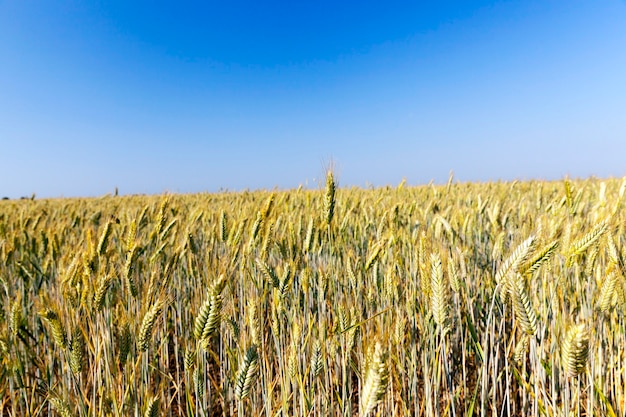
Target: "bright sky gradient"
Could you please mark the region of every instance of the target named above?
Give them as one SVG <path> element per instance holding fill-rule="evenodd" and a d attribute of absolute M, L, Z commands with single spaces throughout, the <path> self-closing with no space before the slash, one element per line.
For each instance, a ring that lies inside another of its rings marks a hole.
<path fill-rule="evenodd" d="M 451 169 L 459 181 L 473 181 L 626 175 L 626 0 L 485 1 L 240 1 L 218 2 L 0 0 L 0 196 L 95 196 L 113 192 L 117 185 L 121 194 L 231 190 L 266 188 L 318 187 L 326 166 L 333 160 L 340 186 L 396 185 L 405 177 L 409 184 L 446 181 Z"/>

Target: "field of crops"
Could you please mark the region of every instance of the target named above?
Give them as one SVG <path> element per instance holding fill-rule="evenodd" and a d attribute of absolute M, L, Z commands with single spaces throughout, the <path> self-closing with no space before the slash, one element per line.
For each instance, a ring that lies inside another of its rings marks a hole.
<path fill-rule="evenodd" d="M 565 180 L 556 182 L 468 183 L 372 189 L 338 188 L 330 172 L 324 188 L 317 190 L 39 200 L 0 201 L 0 415 L 5 416 L 485 416 L 624 416 L 626 393 L 626 219 L 623 201 L 626 181 L 612 179 Z"/>

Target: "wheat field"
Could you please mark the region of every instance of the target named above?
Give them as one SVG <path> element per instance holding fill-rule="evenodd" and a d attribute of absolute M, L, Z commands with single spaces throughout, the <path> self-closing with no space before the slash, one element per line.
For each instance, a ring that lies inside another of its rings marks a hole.
<path fill-rule="evenodd" d="M 0 416 L 489 416 L 626 416 L 626 327 L 626 217 L 623 209 L 626 180 L 612 179 L 478 183 L 449 182 L 443 185 L 365 189 L 338 187 L 331 171 L 320 190 L 259 191 L 233 193 L 0 201 Z"/>

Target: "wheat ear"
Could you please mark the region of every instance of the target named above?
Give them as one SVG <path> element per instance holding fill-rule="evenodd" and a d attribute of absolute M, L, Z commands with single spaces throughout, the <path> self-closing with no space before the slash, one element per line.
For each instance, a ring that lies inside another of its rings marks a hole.
<path fill-rule="evenodd" d="M 258 355 L 256 347 L 253 344 L 247 351 L 238 373 L 235 383 L 235 394 L 238 399 L 242 400 L 249 396 L 253 383 L 255 382 L 258 370 Z"/>
<path fill-rule="evenodd" d="M 70 367 L 73 373 L 77 375 L 81 373 L 84 366 L 85 360 L 85 341 L 83 333 L 80 327 L 76 326 L 72 332 L 72 338 L 69 344 L 70 354 Z"/>
<path fill-rule="evenodd" d="M 497 284 L 501 283 L 504 278 L 512 271 L 516 271 L 517 267 L 525 261 L 528 257 L 534 246 L 535 240 L 535 236 L 531 236 L 515 248 L 513 252 L 502 264 L 498 270 L 496 274 L 496 282 Z"/>
<path fill-rule="evenodd" d="M 562 361 L 565 372 L 568 376 L 574 377 L 579 375 L 584 371 L 588 357 L 589 351 L 589 335 L 585 324 L 581 323 L 571 327 L 567 333 L 563 342 L 561 353 Z"/>
<path fill-rule="evenodd" d="M 159 398 L 155 396 L 156 397 L 151 397 L 147 404 L 146 409 L 144 413 L 144 417 L 155 417 L 160 414 L 159 413 Z"/>
<path fill-rule="evenodd" d="M 335 205 L 335 196 L 336 186 L 332 170 L 328 170 L 326 178 L 326 189 L 325 193 L 324 204 L 325 218 L 327 225 L 331 224 L 334 215 Z"/>
<path fill-rule="evenodd" d="M 59 316 L 55 312 L 50 309 L 46 309 L 40 314 L 48 323 L 51 327 L 54 340 L 56 344 L 60 347 L 64 349 L 67 347 L 67 337 L 66 332 L 60 320 Z"/>
<path fill-rule="evenodd" d="M 159 300 L 155 302 L 145 315 L 142 321 L 137 342 L 137 346 L 139 350 L 143 352 L 147 350 L 150 342 L 150 338 L 157 319 L 160 315 L 165 305 L 165 301 Z"/>
<path fill-rule="evenodd" d="M 517 274 L 513 277 L 510 277 L 508 284 L 510 294 L 516 319 L 518 320 L 523 331 L 528 335 L 534 335 L 537 331 L 537 322 L 536 315 L 530 301 L 528 294 L 525 287 L 524 280 L 521 274 Z"/>
<path fill-rule="evenodd" d="M 385 362 L 385 357 L 381 345 L 377 342 L 375 346 L 373 355 L 365 374 L 365 381 L 361 392 L 360 407 L 360 416 L 365 417 L 369 415 L 382 400 L 386 392 L 389 379 L 389 374 L 387 366 Z"/>
<path fill-rule="evenodd" d="M 51 396 L 48 400 L 52 407 L 60 416 L 65 417 L 70 417 L 75 416 L 71 410 L 70 406 L 67 401 L 57 396 Z"/>
<path fill-rule="evenodd" d="M 449 311 L 448 288 L 444 279 L 441 260 L 440 256 L 437 254 L 431 254 L 431 284 L 430 305 L 434 320 L 440 330 L 445 333 L 447 326 Z"/>

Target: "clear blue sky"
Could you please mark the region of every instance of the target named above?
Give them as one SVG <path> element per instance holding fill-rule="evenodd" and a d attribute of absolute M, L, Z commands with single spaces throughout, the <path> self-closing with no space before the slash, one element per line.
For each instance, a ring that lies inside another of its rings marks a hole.
<path fill-rule="evenodd" d="M 394 185 L 406 178 L 409 184 L 446 181 L 450 170 L 462 181 L 626 175 L 626 0 L 484 1 L 240 1 L 218 2 L 0 0 L 0 194 L 14 198 L 35 193 L 40 197 L 110 194 L 117 185 L 121 194 L 136 193 L 189 192 L 267 188 L 316 187 L 329 161 L 333 160 L 341 186 Z"/>

